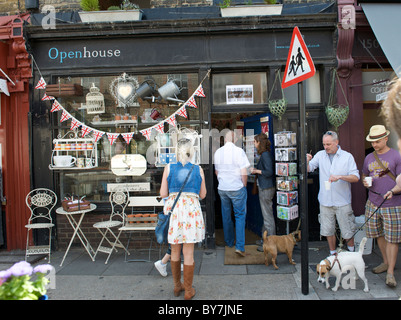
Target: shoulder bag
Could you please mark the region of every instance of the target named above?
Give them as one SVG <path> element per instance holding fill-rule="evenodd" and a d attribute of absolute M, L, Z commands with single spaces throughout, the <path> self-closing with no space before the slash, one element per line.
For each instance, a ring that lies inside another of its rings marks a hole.
<path fill-rule="evenodd" d="M 170 217 L 181 194 L 183 189 L 187 182 L 192 171 L 195 166 L 196 165 L 193 165 L 188 174 L 175 200 L 171 209 L 166 216 L 163 212 L 162 212 L 158 214 L 158 221 L 155 230 L 155 234 L 157 243 L 161 244 L 168 243 L 167 239 L 169 226 Z"/>
<path fill-rule="evenodd" d="M 388 169 L 390 168 L 386 168 L 381 161 L 378 156 L 375 150 L 373 153 L 373 154 L 376 160 L 380 166 L 384 169 L 383 174 L 383 175 L 387 174 L 391 179 L 395 181 L 396 179 L 396 178 L 393 173 Z M 382 176 L 381 174 L 380 176 Z"/>

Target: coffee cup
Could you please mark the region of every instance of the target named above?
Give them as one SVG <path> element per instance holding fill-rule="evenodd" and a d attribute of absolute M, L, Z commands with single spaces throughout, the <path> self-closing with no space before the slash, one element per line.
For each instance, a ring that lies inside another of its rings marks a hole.
<path fill-rule="evenodd" d="M 331 188 L 331 183 L 332 182 L 328 181 L 323 182 L 325 183 L 325 188 L 326 190 L 330 190 Z"/>
<path fill-rule="evenodd" d="M 63 155 L 59 156 L 54 156 L 53 158 L 54 166 L 57 167 L 70 167 L 74 165 L 76 161 L 76 158 L 69 155 Z"/>
<path fill-rule="evenodd" d="M 367 187 L 371 187 L 372 185 L 372 177 L 365 177 L 364 180 L 367 185 Z"/>

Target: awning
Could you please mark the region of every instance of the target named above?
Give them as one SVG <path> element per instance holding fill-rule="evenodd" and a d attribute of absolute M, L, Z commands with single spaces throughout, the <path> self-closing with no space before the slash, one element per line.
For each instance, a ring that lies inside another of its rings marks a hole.
<path fill-rule="evenodd" d="M 398 40 L 401 33 L 401 3 L 361 3 L 364 12 L 377 39 L 390 64 L 398 77 L 401 77 L 401 44 Z"/>

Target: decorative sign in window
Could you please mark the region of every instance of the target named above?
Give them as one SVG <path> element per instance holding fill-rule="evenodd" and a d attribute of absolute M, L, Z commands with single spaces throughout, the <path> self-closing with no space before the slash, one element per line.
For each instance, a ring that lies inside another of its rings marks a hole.
<path fill-rule="evenodd" d="M 226 88 L 226 98 L 227 104 L 253 104 L 254 99 L 253 98 L 253 85 L 227 85 Z"/>

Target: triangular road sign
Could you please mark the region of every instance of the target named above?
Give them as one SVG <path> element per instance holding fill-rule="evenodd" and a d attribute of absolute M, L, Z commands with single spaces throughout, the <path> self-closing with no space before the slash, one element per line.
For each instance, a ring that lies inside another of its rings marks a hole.
<path fill-rule="evenodd" d="M 315 67 L 306 45 L 298 28 L 299 27 L 295 27 L 293 31 L 290 47 L 285 70 L 284 75 L 282 82 L 282 88 L 285 88 L 302 81 L 314 76 L 315 72 Z"/>

